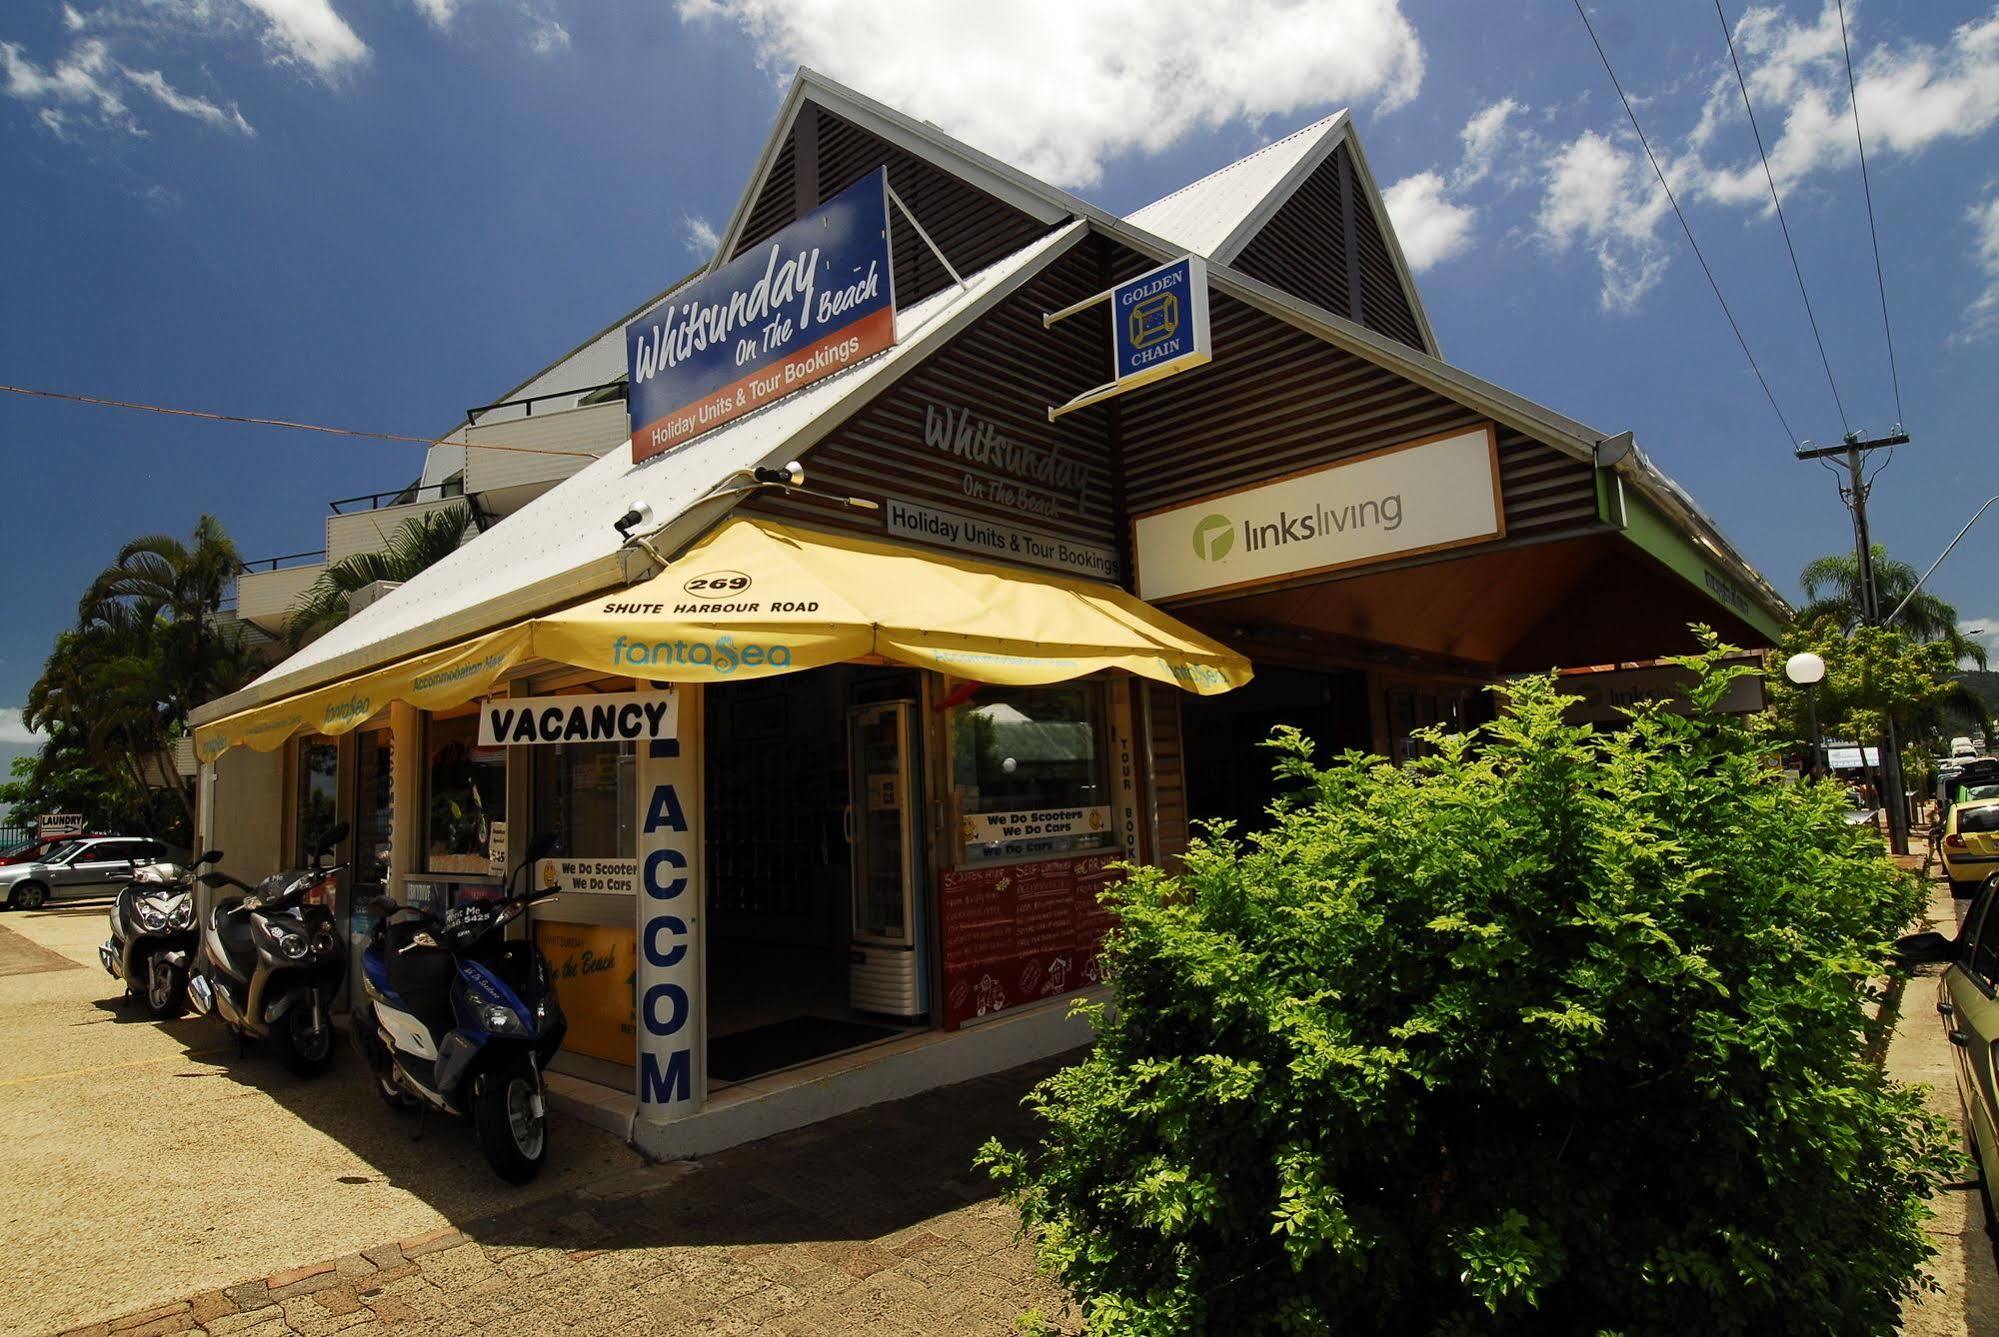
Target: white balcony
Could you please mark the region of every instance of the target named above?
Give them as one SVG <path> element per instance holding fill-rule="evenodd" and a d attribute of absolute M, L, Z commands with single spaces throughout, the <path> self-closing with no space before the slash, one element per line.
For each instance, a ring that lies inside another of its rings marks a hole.
<path fill-rule="evenodd" d="M 479 496 L 482 506 L 493 514 L 507 514 L 629 439 L 629 420 L 623 399 L 589 406 L 485 421 L 465 429 L 465 492 Z"/>
<path fill-rule="evenodd" d="M 295 603 L 326 568 L 326 562 L 322 561 L 272 570 L 242 572 L 237 578 L 236 615 L 240 620 L 272 636 L 282 635 Z"/>
<path fill-rule="evenodd" d="M 462 498 L 455 496 L 328 515 L 325 525 L 327 563 L 332 564 L 358 554 L 385 551 L 393 534 L 410 520 L 436 512 L 467 505 Z"/>

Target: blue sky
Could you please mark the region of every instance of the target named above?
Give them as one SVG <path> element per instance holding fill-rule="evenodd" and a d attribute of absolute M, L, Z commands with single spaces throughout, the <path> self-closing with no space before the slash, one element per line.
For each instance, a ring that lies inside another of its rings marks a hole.
<path fill-rule="evenodd" d="M 0 382 L 398 433 L 437 434 L 686 271 L 703 228 L 725 218 L 764 138 L 790 68 L 802 60 L 1122 212 L 1346 104 L 1391 201 L 1447 358 L 1612 433 L 1628 427 L 1784 591 L 1806 559 L 1851 543 L 1829 474 L 1795 461 L 1652 180 L 1568 0 L 1361 0 L 945 5 L 715 0 L 15 0 L 0 28 Z M 1999 9 L 1975 4 L 1848 0 L 1907 422 L 1916 439 L 1880 478 L 1876 535 L 1921 566 L 1999 484 L 1992 425 L 1999 416 Z M 421 448 L 207 424 L 0 396 L 0 448 L 15 484 L 0 546 L 8 624 L 0 639 L 0 707 L 18 705 L 83 585 L 126 538 L 218 514 L 251 558 L 317 547 L 328 499 L 397 488 L 418 472 Z M 1711 7 L 1599 5 L 1598 28 L 1797 435 L 1834 440 L 1842 428 L 1803 314 Z M 1805 0 L 1751 7 L 1726 1 L 1850 425 L 1884 431 L 1895 418 L 1832 6 Z M 1999 518 L 1988 518 L 1936 578 L 1967 619 L 1999 621 Z"/>

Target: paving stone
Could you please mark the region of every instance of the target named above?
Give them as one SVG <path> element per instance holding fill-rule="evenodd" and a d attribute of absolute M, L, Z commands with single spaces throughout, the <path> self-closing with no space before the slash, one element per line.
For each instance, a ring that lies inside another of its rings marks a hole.
<path fill-rule="evenodd" d="M 280 1308 L 274 1303 L 257 1310 L 220 1316 L 203 1324 L 204 1331 L 217 1337 L 232 1334 L 255 1333 L 262 1337 L 265 1332 L 289 1331 Z"/>
<path fill-rule="evenodd" d="M 466 1238 L 456 1227 L 446 1226 L 399 1241 L 399 1247 L 405 1258 L 413 1258 L 455 1247 L 466 1242 Z"/>
<path fill-rule="evenodd" d="M 143 1327 L 167 1317 L 187 1313 L 190 1305 L 186 1302 L 177 1302 L 130 1314 L 108 1323 L 108 1330 L 113 1333 L 120 1333 Z"/>
<path fill-rule="evenodd" d="M 257 1310 L 272 1304 L 265 1281 L 260 1279 L 225 1288 L 225 1292 L 240 1313 Z"/>
<path fill-rule="evenodd" d="M 266 1285 L 274 1295 L 285 1288 L 306 1279 L 333 1272 L 336 1264 L 329 1262 L 323 1262 L 273 1273 L 265 1279 Z"/>
<path fill-rule="evenodd" d="M 223 1290 L 212 1290 L 196 1295 L 190 1302 L 190 1315 L 195 1323 L 202 1324 L 214 1318 L 237 1311 L 236 1305 Z"/>
<path fill-rule="evenodd" d="M 341 1257 L 335 1261 L 335 1269 L 342 1278 L 350 1280 L 370 1276 L 379 1270 L 378 1265 L 359 1252 Z"/>
<path fill-rule="evenodd" d="M 362 1251 L 362 1256 L 378 1268 L 387 1269 L 400 1265 L 406 1261 L 399 1245 L 391 1243 Z"/>
<path fill-rule="evenodd" d="M 111 1326 L 111 1337 L 168 1337 L 172 1334 L 186 1333 L 195 1327 L 187 1307 L 182 1306 L 167 1314 L 142 1322 L 135 1322 L 130 1327 Z"/>

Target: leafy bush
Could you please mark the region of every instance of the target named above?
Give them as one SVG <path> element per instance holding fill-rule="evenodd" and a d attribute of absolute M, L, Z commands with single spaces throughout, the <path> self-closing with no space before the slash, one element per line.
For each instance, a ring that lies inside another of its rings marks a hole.
<path fill-rule="evenodd" d="M 1880 1333 L 1896 1327 L 1899 1297 L 1923 1284 L 1925 1196 L 1957 1165 L 1940 1123 L 1858 1056 L 1867 982 L 1921 891 L 1880 857 L 1878 837 L 1848 829 L 1831 786 L 1788 786 L 1768 767 L 1763 724 L 1710 714 L 1734 673 L 1714 653 L 1682 661 L 1702 674 L 1692 718 L 1646 709 L 1613 735 L 1566 726 L 1552 679 L 1510 684 L 1510 712 L 1470 737 L 1432 736 L 1435 752 L 1400 769 L 1355 753 L 1317 769 L 1306 739 L 1280 730 L 1278 771 L 1297 785 L 1262 834 L 1197 839 L 1179 876 L 1143 869 L 1115 893 L 1122 922 L 1107 948 L 1114 1006 L 1097 1011 L 1094 1052 L 1029 1096 L 1046 1128 L 1031 1153 L 990 1144 L 981 1153 L 1052 1271 L 1079 1299 L 1091 1333 Z"/>

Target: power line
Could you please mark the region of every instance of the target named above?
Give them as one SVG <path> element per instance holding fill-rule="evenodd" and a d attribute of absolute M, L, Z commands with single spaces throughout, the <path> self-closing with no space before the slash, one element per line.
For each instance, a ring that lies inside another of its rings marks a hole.
<path fill-rule="evenodd" d="M 1873 249 L 1884 331 L 1895 404 L 1898 429 L 1905 425 L 1899 381 L 1885 290 L 1885 279 L 1858 110 L 1856 81 L 1854 76 L 1845 20 L 1843 0 L 1836 0 L 1850 94 L 1850 106 L 1854 123 L 1866 209 Z"/>
<path fill-rule="evenodd" d="M 233 424 L 283 428 L 339 436 L 432 446 L 453 445 L 476 449 L 596 459 L 593 452 L 484 443 L 452 442 L 444 439 L 350 429 L 290 420 L 236 415 L 4 384 L 0 384 L 0 390 L 15 395 Z"/>
<path fill-rule="evenodd" d="M 1840 419 L 1843 433 L 1851 433 L 1851 427 L 1834 377 L 1781 203 L 1739 59 L 1720 0 L 1714 0 L 1718 20 L 1721 25 L 1772 198 L 1773 204 L 1811 329 Z"/>
<path fill-rule="evenodd" d="M 1583 22 L 1593 44 L 1688 241 L 1744 354 L 1785 434 L 1789 446 L 1795 450 L 1799 437 L 1790 427 L 1733 314 L 1677 200 L 1673 194 L 1629 101 L 1580 0 L 1574 0 L 1576 11 Z"/>

